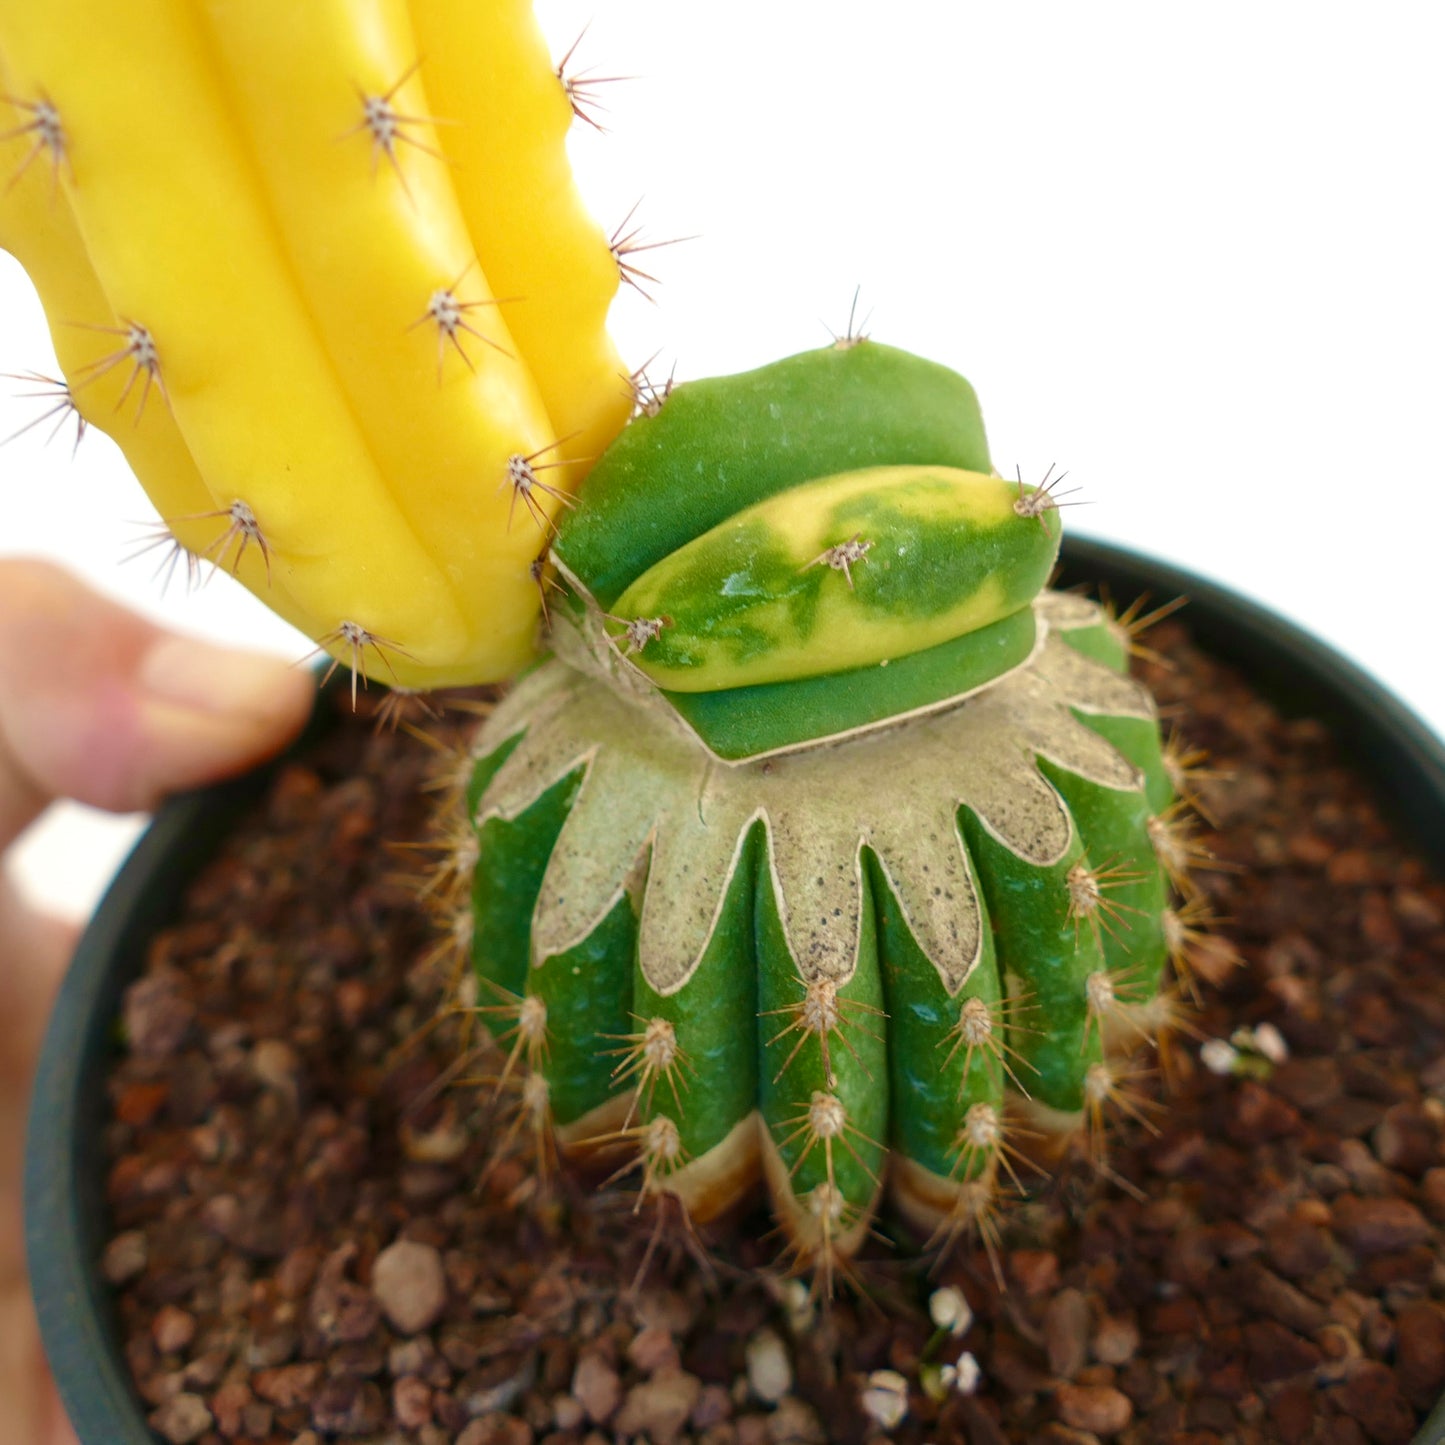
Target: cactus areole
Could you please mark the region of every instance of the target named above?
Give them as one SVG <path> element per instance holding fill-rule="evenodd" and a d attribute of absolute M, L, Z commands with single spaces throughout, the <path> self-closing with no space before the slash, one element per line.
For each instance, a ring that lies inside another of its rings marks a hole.
<path fill-rule="evenodd" d="M 1128 1108 L 1128 1055 L 1170 1021 L 1166 978 L 1197 937 L 1200 908 L 1173 902 L 1191 855 L 1149 695 L 1126 675 L 1127 636 L 1096 605 L 1044 590 L 1061 534 L 1051 491 L 994 473 L 974 390 L 948 369 L 858 337 L 742 375 L 644 391 L 634 417 L 604 321 L 629 248 L 585 217 L 567 169 L 563 138 L 579 97 L 547 56 L 525 0 L 378 0 L 377 5 L 0 0 L 0 241 L 28 266 L 46 304 L 64 376 L 52 385 L 80 419 L 114 433 L 162 514 L 159 543 L 231 571 L 359 677 L 416 689 L 521 676 L 482 726 L 458 784 L 441 898 L 450 945 L 473 974 L 471 1005 L 494 1035 L 515 1139 L 549 1140 L 709 1219 L 764 1179 L 796 1260 L 827 1272 L 857 1249 L 885 1197 L 926 1235 L 984 1234 L 1027 1154 L 1097 1133 L 1109 1108 Z"/>

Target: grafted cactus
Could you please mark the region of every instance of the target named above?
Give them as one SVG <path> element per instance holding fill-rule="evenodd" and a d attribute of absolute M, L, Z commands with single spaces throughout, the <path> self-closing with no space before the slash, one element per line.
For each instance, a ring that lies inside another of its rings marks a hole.
<path fill-rule="evenodd" d="M 498 1081 L 516 1095 L 516 1126 L 637 1178 L 643 1198 L 669 1192 L 706 1220 L 765 1178 L 796 1258 L 829 1271 L 857 1249 L 885 1196 L 926 1232 L 984 1231 L 1019 1158 L 1098 1131 L 1138 1044 L 1168 1022 L 1167 976 L 1196 940 L 1200 911 L 1169 904 L 1190 857 L 1151 700 L 1128 676 L 1120 628 L 1092 604 L 1043 590 L 1060 538 L 1051 489 L 994 473 L 973 389 L 947 369 L 857 337 L 747 374 L 632 395 L 602 325 L 627 256 L 581 213 L 562 147 L 578 94 L 550 64 L 522 0 L 312 0 L 0 2 L 0 79 L 14 122 L 0 137 L 0 237 L 37 280 L 63 368 L 62 400 L 120 441 L 180 548 L 232 571 L 359 676 L 414 688 L 505 679 L 543 651 L 479 731 L 446 833 L 447 934 L 480 985 L 476 1008 L 503 1046 Z"/>
<path fill-rule="evenodd" d="M 596 468 L 552 550 L 566 597 L 552 608 L 554 660 L 523 679 L 482 730 L 465 806 L 476 832 L 472 956 L 494 1002 L 485 1015 L 532 1072 L 520 1104 L 573 1151 L 623 1151 L 650 1192 L 670 1191 L 700 1220 L 731 1206 L 761 1173 L 798 1256 L 828 1268 L 857 1249 L 884 1194 L 927 1232 L 984 1227 L 1022 1152 L 1097 1130 L 1135 1047 L 1167 1020 L 1160 985 L 1172 944 L 1167 869 L 1173 798 L 1150 697 L 1126 675 L 1118 630 L 1094 604 L 1040 590 L 1057 553 L 1059 513 L 1045 490 L 992 476 L 973 392 L 958 376 L 868 341 L 793 358 L 750 374 L 677 387 L 656 414 L 636 419 Z"/>

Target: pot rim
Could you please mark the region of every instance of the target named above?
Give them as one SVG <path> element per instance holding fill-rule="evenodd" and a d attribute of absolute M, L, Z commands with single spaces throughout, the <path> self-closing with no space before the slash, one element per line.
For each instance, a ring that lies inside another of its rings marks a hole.
<path fill-rule="evenodd" d="M 175 797 L 164 805 L 125 861 L 79 941 L 53 1010 L 42 1048 L 27 1118 L 24 1194 L 26 1254 L 44 1347 L 68 1414 L 82 1445 L 155 1445 L 144 1408 L 134 1392 L 115 1330 L 115 1308 L 98 1263 L 106 1240 L 103 1168 L 91 1167 L 104 1120 L 106 1066 L 117 1044 L 115 1022 L 125 987 L 142 969 L 147 939 L 173 916 L 173 905 L 233 823 L 281 767 L 314 743 L 332 725 L 329 709 L 318 705 L 302 737 L 284 755 L 237 779 Z M 1351 744 L 1352 759 L 1402 832 L 1445 873 L 1445 743 L 1371 675 L 1313 635 L 1253 601 L 1193 573 L 1094 538 L 1070 536 L 1064 540 L 1059 586 L 1085 582 L 1108 587 L 1114 596 L 1187 596 L 1190 633 L 1207 651 L 1242 668 L 1255 688 L 1290 714 L 1311 713 Z M 1444 1399 L 1423 1425 L 1413 1445 L 1445 1443 Z"/>

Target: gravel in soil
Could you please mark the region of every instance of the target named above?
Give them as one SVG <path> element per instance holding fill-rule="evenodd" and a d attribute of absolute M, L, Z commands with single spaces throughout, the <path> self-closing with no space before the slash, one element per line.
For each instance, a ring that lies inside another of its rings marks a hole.
<path fill-rule="evenodd" d="M 306 761 L 283 768 L 266 798 L 190 891 L 183 916 L 156 940 L 123 1008 L 128 1051 L 112 1075 L 107 1191 L 114 1229 L 102 1265 L 116 1291 L 127 1359 L 158 1438 L 171 1443 L 561 1445 L 630 1441 L 781 1445 L 791 1442 L 1289 1442 L 1294 1445 L 1400 1445 L 1445 1388 L 1445 890 L 1397 841 L 1318 723 L 1284 719 L 1170 623 L 1150 640 L 1170 666 L 1143 665 L 1161 703 L 1210 762 L 1195 786 L 1212 826 L 1200 836 L 1219 862 L 1200 882 L 1226 933 L 1195 951 L 1200 1007 L 1157 1070 L 1141 1081 L 1140 1121 L 1121 1119 L 1106 1177 L 1079 1161 L 1009 1210 L 1003 1221 L 999 1288 L 985 1254 L 964 1249 L 927 1272 L 904 1250 L 873 1249 L 831 1309 L 777 1272 L 761 1211 L 714 1230 L 705 1257 L 676 1219 L 632 1216 L 631 1201 L 560 1179 L 545 1193 L 522 1157 L 497 1158 L 487 1094 L 456 1084 L 457 1020 L 426 1031 L 439 1009 L 432 932 L 396 843 L 425 837 L 434 748 L 349 718 Z M 942 1337 L 929 1320 L 929 1297 L 952 1286 L 972 1307 Z M 1205 1068 L 1200 1041 L 1234 1038 L 1233 1071 Z M 433 727 L 456 743 L 467 723 Z"/>

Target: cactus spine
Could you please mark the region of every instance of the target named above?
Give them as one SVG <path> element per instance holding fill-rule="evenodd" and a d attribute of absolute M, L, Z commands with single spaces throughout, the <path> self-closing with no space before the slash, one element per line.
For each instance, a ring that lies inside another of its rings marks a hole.
<path fill-rule="evenodd" d="M 1184 967 L 1208 915 L 1184 890 L 1192 856 L 1151 699 L 1129 677 L 1122 629 L 1091 604 L 1041 591 L 1061 536 L 1054 493 L 994 474 L 973 388 L 949 370 L 858 337 L 745 374 L 643 393 L 630 426 L 623 373 L 602 326 L 626 258 L 579 210 L 562 143 L 574 106 L 521 0 L 219 3 L 0 0 L 0 81 L 16 122 L 0 140 L 0 241 L 20 255 L 42 290 L 71 400 L 83 418 L 114 432 L 182 549 L 227 567 L 358 674 L 413 689 L 508 677 L 533 658 L 546 588 L 551 659 L 526 673 L 483 726 L 465 763 L 438 886 L 450 950 L 475 976 L 515 1117 L 501 1137 L 591 1156 L 708 1219 L 764 1177 L 796 1259 L 830 1274 L 857 1250 L 885 1199 L 934 1239 L 990 1230 L 1000 1194 L 1019 1184 L 1024 1158 L 1098 1136 L 1104 1113 L 1126 1099 L 1127 1057 L 1169 1022 L 1169 966 Z"/>

